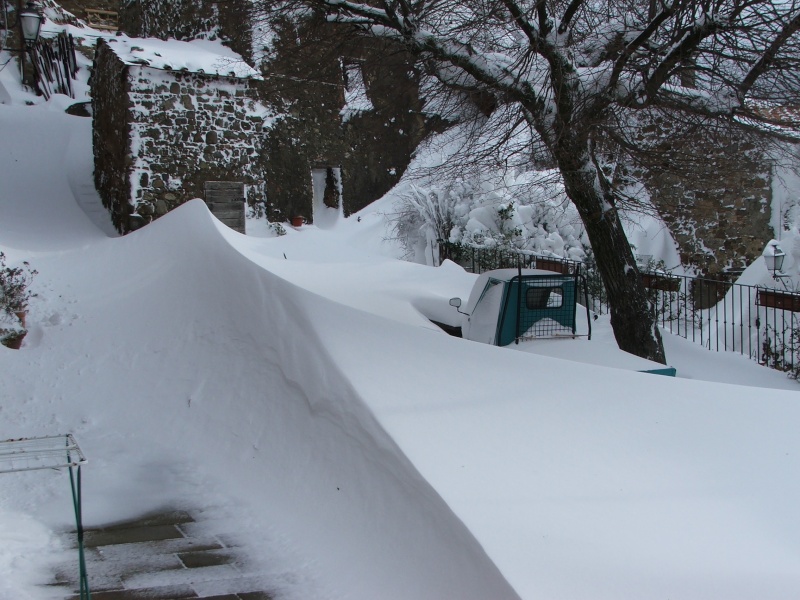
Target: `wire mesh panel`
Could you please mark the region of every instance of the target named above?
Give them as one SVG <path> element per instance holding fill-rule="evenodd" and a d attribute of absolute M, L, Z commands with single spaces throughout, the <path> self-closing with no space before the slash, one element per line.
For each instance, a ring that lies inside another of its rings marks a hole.
<path fill-rule="evenodd" d="M 10 473 L 48 469 L 68 468 L 69 472 L 73 504 L 76 520 L 76 531 L 78 540 L 80 596 L 80 600 L 91 600 L 85 556 L 81 493 L 81 465 L 87 462 L 72 434 L 31 438 L 8 439 L 0 442 L 0 473 Z M 77 472 L 77 477 L 73 473 L 73 467 Z"/>
<path fill-rule="evenodd" d="M 518 277 L 513 280 L 509 295 L 509 305 L 516 303 L 515 328 L 514 338 L 522 340 L 546 337 L 573 336 L 576 332 L 576 303 L 577 281 L 574 275 L 538 275 Z M 507 313 L 507 318 L 511 316 Z"/>
<path fill-rule="evenodd" d="M 0 442 L 0 473 L 5 473 L 45 469 L 57 469 L 78 466 L 85 463 L 86 459 L 71 434 L 45 437 L 12 439 Z"/>

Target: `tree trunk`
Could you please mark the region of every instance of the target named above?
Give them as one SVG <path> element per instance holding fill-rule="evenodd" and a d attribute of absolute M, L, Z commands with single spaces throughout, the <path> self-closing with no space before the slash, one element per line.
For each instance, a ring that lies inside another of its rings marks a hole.
<path fill-rule="evenodd" d="M 617 343 L 622 350 L 666 365 L 662 340 L 629 244 L 616 209 L 604 197 L 595 167 L 589 157 L 588 150 L 584 148 L 566 150 L 562 148 L 556 155 L 564 181 L 566 192 L 577 208 L 585 227 L 608 298 L 611 323 Z"/>

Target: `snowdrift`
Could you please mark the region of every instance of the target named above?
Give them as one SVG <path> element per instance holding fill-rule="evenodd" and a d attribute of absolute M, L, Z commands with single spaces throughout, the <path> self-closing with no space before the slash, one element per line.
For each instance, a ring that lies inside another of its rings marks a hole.
<path fill-rule="evenodd" d="M 0 438 L 50 434 L 53 428 L 75 431 L 91 461 L 84 488 L 87 524 L 116 520 L 179 502 L 208 490 L 228 496 L 253 531 L 274 530 L 320 573 L 325 586 L 350 597 L 516 597 L 479 545 L 381 428 L 326 350 L 313 327 L 311 315 L 328 315 L 330 302 L 302 290 L 247 261 L 224 240 L 203 203 L 196 200 L 141 231 L 121 239 L 104 241 L 69 255 L 40 257 L 36 266 L 52 288 L 68 292 L 59 299 L 42 292 L 45 313 L 34 319 L 50 325 L 35 328 L 25 352 L 3 351 L 4 372 L 12 373 L 19 402 L 8 407 Z M 56 307 L 63 302 L 71 309 L 68 315 Z"/>
<path fill-rule="evenodd" d="M 275 591 L 283 598 L 593 598 L 793 598 L 800 584 L 799 443 L 794 427 L 800 416 L 797 393 L 651 376 L 512 351 L 449 337 L 428 323 L 418 309 L 469 291 L 473 279 L 451 265 L 436 270 L 376 257 L 360 260 L 349 242 L 364 232 L 311 229 L 281 238 L 256 240 L 227 231 L 195 200 L 126 238 L 107 237 L 85 214 L 98 204 L 91 191 L 88 121 L 45 110 L 2 107 L 1 124 L 19 140 L 18 119 L 38 131 L 31 142 L 5 146 L 0 163 L 0 249 L 38 269 L 30 333 L 21 351 L 0 348 L 0 439 L 74 432 L 89 459 L 84 481 L 86 523 L 100 525 L 170 506 L 219 513 L 230 521 L 230 530 L 275 577 Z M 30 473 L 0 487 L 0 524 L 14 522 L 15 528 L 0 527 L 0 574 L 11 598 L 40 598 L 28 566 L 18 569 L 19 557 L 55 551 L 48 534 L 72 524 L 63 473 Z M 39 163 L 51 166 L 27 193 L 17 170 Z M 33 143 L 48 136 L 55 144 Z"/>

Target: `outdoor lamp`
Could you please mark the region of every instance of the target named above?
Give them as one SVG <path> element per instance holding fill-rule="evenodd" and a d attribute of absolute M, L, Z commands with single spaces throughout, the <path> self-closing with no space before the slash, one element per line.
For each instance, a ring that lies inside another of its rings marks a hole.
<path fill-rule="evenodd" d="M 35 2 L 29 1 L 25 9 L 20 12 L 18 17 L 23 38 L 27 47 L 32 46 L 38 40 L 40 31 L 41 25 L 44 20 L 44 16 Z"/>
<path fill-rule="evenodd" d="M 785 254 L 777 244 L 772 244 L 771 246 L 772 252 L 767 252 L 763 255 L 767 269 L 773 273 L 773 277 L 777 277 L 776 273 L 781 272 L 785 258 Z"/>

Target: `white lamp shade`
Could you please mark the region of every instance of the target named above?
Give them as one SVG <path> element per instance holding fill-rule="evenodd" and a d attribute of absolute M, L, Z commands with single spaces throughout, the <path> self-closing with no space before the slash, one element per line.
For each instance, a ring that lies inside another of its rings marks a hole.
<path fill-rule="evenodd" d="M 763 255 L 767 269 L 773 272 L 778 272 L 782 271 L 785 255 L 781 248 L 774 244 L 772 247 L 773 252 L 771 253 L 767 252 Z"/>
<path fill-rule="evenodd" d="M 20 12 L 19 17 L 19 21 L 24 41 L 28 44 L 32 44 L 38 39 L 41 25 L 44 18 L 42 14 L 36 10 L 35 4 L 29 2 L 27 8 Z"/>

